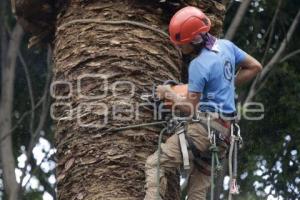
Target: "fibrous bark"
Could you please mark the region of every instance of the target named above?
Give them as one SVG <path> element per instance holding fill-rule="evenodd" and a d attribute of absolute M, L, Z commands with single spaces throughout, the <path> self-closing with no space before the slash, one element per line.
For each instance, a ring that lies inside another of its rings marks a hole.
<path fill-rule="evenodd" d="M 57 100 L 56 102 L 69 102 L 71 106 L 69 112 L 73 111 L 72 120 L 67 121 L 61 120 L 56 130 L 58 199 L 84 199 L 88 200 L 97 199 L 142 199 L 144 195 L 144 164 L 147 157 L 156 150 L 159 127 L 152 127 L 108 134 L 101 128 L 95 128 L 83 127 L 78 123 L 78 119 L 85 123 L 99 124 L 102 119 L 100 114 L 104 111 L 96 104 L 104 104 L 108 106 L 108 122 L 104 129 L 112 127 L 129 125 L 153 120 L 152 113 L 140 108 L 139 115 L 140 119 L 130 118 L 129 114 L 123 111 L 141 101 L 140 94 L 151 91 L 153 83 L 157 84 L 169 79 L 179 80 L 181 63 L 179 52 L 170 43 L 168 38 L 159 32 L 130 24 L 117 23 L 113 24 L 107 24 L 94 22 L 86 23 L 77 22 L 69 25 L 65 24 L 78 19 L 96 19 L 102 21 L 112 21 L 127 20 L 141 22 L 159 30 L 165 23 L 160 19 L 159 10 L 141 3 L 126 1 L 107 1 L 88 3 L 72 0 L 64 14 L 59 15 L 54 44 L 54 61 L 56 66 L 54 70 L 55 80 L 67 81 L 71 83 L 73 92 L 72 96 L 66 100 Z M 107 95 L 102 98 L 91 100 L 79 97 L 77 83 L 78 77 L 85 74 L 100 75 L 107 78 L 108 88 L 104 88 L 104 83 L 98 78 L 87 78 L 81 85 L 81 89 L 85 95 L 98 95 L 108 91 Z M 179 199 L 179 193 L 178 176 L 173 175 L 169 182 L 170 184 L 167 199 Z M 117 81 L 129 81 L 135 85 L 135 92 L 131 98 L 128 94 L 131 90 L 128 84 L 118 85 L 117 95 L 113 96 L 112 92 L 113 84 Z M 63 116 L 69 110 L 64 107 L 56 107 L 56 115 Z M 65 95 L 70 91 L 67 89 L 56 89 L 57 95 Z M 111 117 L 113 106 L 118 110 L 118 120 Z M 79 107 L 90 103 L 94 104 L 91 111 Z M 137 110 L 132 113 L 136 117 Z"/>
<path fill-rule="evenodd" d="M 62 13 L 66 10 L 70 2 L 69 0 L 46 0 L 42 1 L 32 0 L 11 0 L 12 10 L 16 15 L 18 21 L 22 26 L 26 32 L 30 32 L 32 34 L 28 45 L 30 47 L 38 45 L 42 45 L 51 41 L 52 41 L 55 30 L 56 22 L 56 17 Z M 146 4 L 155 4 L 159 3 L 160 7 L 167 9 L 169 10 L 163 14 L 165 18 L 169 18 L 175 12 L 181 8 L 189 5 L 198 7 L 202 9 L 210 18 L 212 22 L 212 28 L 211 33 L 217 36 L 221 36 L 223 31 L 223 22 L 225 14 L 225 7 L 226 3 L 219 0 L 167 0 L 163 1 L 159 0 L 154 0 Z M 84 4 L 94 1 L 82 0 L 81 3 Z M 136 1 L 132 0 L 130 1 L 133 3 Z M 98 3 L 100 4 L 103 2 L 99 1 Z"/>

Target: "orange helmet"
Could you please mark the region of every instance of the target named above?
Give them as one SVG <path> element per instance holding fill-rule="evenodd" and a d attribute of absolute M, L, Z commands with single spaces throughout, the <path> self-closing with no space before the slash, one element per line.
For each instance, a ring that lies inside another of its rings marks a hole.
<path fill-rule="evenodd" d="M 208 17 L 199 9 L 195 7 L 189 6 L 186 7 L 181 9 L 175 13 L 170 22 L 169 26 L 170 40 L 177 45 L 190 43 L 195 37 L 196 36 L 201 33 L 205 33 L 209 32 L 211 25 L 211 23 Z"/>

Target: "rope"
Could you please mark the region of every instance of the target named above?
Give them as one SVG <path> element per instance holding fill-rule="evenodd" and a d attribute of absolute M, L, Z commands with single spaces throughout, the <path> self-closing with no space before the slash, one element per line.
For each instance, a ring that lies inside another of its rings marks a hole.
<path fill-rule="evenodd" d="M 211 117 L 209 114 L 207 117 L 207 125 L 208 137 L 211 144 L 212 144 L 212 138 L 213 140 L 212 136 L 213 137 L 211 133 L 210 124 Z"/>
<path fill-rule="evenodd" d="M 237 161 L 238 151 L 238 143 L 243 141 L 240 135 L 240 130 L 238 125 L 236 124 L 232 124 L 231 127 L 231 139 L 230 143 L 229 160 L 229 173 L 230 179 L 228 200 L 232 200 L 232 195 L 235 194 L 239 194 L 239 192 L 236 179 L 237 177 L 237 165 L 238 159 Z M 234 127 L 232 126 L 236 126 L 237 129 L 238 127 L 238 132 L 236 136 L 234 133 Z M 234 155 L 234 159 L 233 157 Z"/>
<path fill-rule="evenodd" d="M 216 135 L 214 131 L 211 131 L 211 127 L 210 123 L 211 119 L 211 117 L 208 113 L 207 118 L 207 126 L 208 138 L 211 144 L 210 148 L 208 149 L 210 150 L 212 154 L 211 163 L 211 182 L 210 199 L 213 200 L 214 200 L 214 190 L 215 186 L 214 182 L 215 174 L 215 170 L 220 171 L 222 168 L 218 155 L 219 150 L 216 144 Z"/>
<path fill-rule="evenodd" d="M 222 170 L 222 165 L 221 167 L 220 161 L 218 155 L 219 150 L 216 144 L 216 137 L 215 133 L 212 133 L 213 141 L 212 139 L 212 144 L 209 149 L 212 153 L 211 166 L 211 190 L 210 199 L 213 200 L 214 200 L 214 189 L 215 185 L 214 182 L 215 170 L 218 171 Z"/>
<path fill-rule="evenodd" d="M 158 151 L 157 169 L 157 188 L 156 199 L 159 200 L 160 200 L 160 165 L 161 149 L 162 137 L 165 132 L 167 131 L 167 127 L 164 127 L 160 132 L 159 136 L 158 147 L 157 151 Z"/>
<path fill-rule="evenodd" d="M 230 145 L 229 156 L 228 161 L 229 167 L 228 165 L 229 169 L 230 183 L 229 193 L 228 200 L 232 200 L 232 195 L 230 191 L 233 178 L 232 169 L 232 158 L 234 146 L 235 136 L 233 134 L 232 132 Z M 233 131 L 232 129 L 231 131 Z"/>
<path fill-rule="evenodd" d="M 210 199 L 213 200 L 214 200 L 214 186 L 215 188 L 214 183 L 214 169 L 215 165 L 214 167 L 215 161 L 214 159 L 216 158 L 213 156 L 212 155 L 211 166 L 211 190 Z"/>
<path fill-rule="evenodd" d="M 84 23 L 82 24 L 91 23 L 108 24 L 114 25 L 118 25 L 127 24 L 144 28 L 148 29 L 161 34 L 168 38 L 169 38 L 169 35 L 165 32 L 153 27 L 143 23 L 129 20 L 120 20 L 114 21 L 108 20 L 104 21 L 101 19 L 97 18 L 93 18 L 91 19 L 80 19 L 72 20 L 68 22 L 61 25 L 57 28 L 58 30 L 59 31 L 68 26 L 79 23 Z"/>
<path fill-rule="evenodd" d="M 234 144 L 234 159 L 233 174 L 233 178 L 236 178 L 237 176 L 237 158 L 238 154 L 237 156 L 238 150 L 238 139 L 236 136 Z"/>
<path fill-rule="evenodd" d="M 207 118 L 207 126 L 208 138 L 211 144 L 210 149 L 211 153 L 212 151 L 211 166 L 211 184 L 210 199 L 213 200 L 214 200 L 214 179 L 215 173 L 214 175 L 215 163 L 215 153 L 219 152 L 218 151 L 217 147 L 215 143 L 215 134 L 212 134 L 210 127 L 210 115 L 208 115 Z"/>

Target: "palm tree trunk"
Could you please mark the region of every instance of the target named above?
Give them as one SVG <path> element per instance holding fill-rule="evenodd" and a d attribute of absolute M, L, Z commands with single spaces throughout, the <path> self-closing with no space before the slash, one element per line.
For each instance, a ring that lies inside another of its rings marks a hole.
<path fill-rule="evenodd" d="M 181 57 L 178 51 L 170 43 L 167 36 L 159 31 L 166 23 L 161 20 L 160 10 L 156 10 L 153 6 L 149 7 L 146 3 L 138 3 L 130 1 L 115 1 L 111 3 L 98 2 L 85 4 L 78 1 L 72 0 L 64 13 L 60 14 L 57 23 L 57 30 L 55 34 L 54 49 L 55 64 L 54 75 L 56 81 L 62 80 L 70 82 L 73 88 L 72 96 L 65 100 L 56 100 L 56 103 L 70 103 L 71 108 L 61 107 L 56 107 L 55 112 L 57 116 L 73 111 L 72 120 L 60 120 L 56 130 L 58 193 L 58 199 L 62 200 L 79 199 L 91 200 L 98 199 L 131 199 L 142 199 L 144 195 L 144 164 L 147 157 L 156 150 L 159 127 L 136 129 L 109 134 L 105 134 L 105 129 L 112 127 L 128 125 L 133 123 L 137 124 L 146 121 L 152 121 L 152 113 L 141 108 L 137 117 L 137 108 L 131 113 L 123 111 L 141 102 L 140 95 L 145 92 L 151 92 L 153 82 L 157 84 L 169 79 L 179 80 L 180 76 Z M 94 99 L 87 99 L 79 95 L 77 81 L 79 77 L 85 75 L 97 75 L 102 76 L 97 78 L 93 77 L 82 79 L 81 86 L 82 95 L 90 96 L 104 94 L 107 89 L 106 97 Z M 179 195 L 178 176 L 172 176 L 172 184 L 169 188 L 168 199 L 178 199 Z M 99 124 L 103 119 L 103 105 L 107 106 L 108 112 L 108 121 L 104 128 L 86 124 Z M 136 87 L 133 96 L 128 95 L 131 89 L 129 84 L 123 83 L 115 85 L 116 91 L 112 92 L 116 81 L 128 81 Z M 61 85 L 60 89 L 55 90 L 56 95 L 65 95 L 70 91 Z M 141 25 L 131 23 L 123 20 L 137 21 L 150 25 L 155 29 L 146 28 Z M 88 104 L 92 106 L 92 112 L 85 109 Z M 71 21 L 78 19 L 90 19 L 85 21 Z M 108 86 L 101 80 L 105 77 Z"/>

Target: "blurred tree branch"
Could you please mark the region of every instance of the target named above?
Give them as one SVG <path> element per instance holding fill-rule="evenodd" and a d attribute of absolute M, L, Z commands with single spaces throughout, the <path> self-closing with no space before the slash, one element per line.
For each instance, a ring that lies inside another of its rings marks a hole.
<path fill-rule="evenodd" d="M 284 62 L 289 59 L 295 56 L 300 53 L 300 49 L 299 49 L 297 50 L 296 50 L 288 54 L 283 58 L 280 60 L 280 63 Z"/>
<path fill-rule="evenodd" d="M 272 58 L 264 68 L 259 77 L 260 80 L 264 79 L 269 71 L 270 71 L 279 60 L 287 46 L 287 45 L 290 41 L 297 27 L 300 17 L 300 9 L 299 9 L 297 14 L 294 19 L 287 33 L 285 38 L 283 40 L 279 48 L 275 54 Z"/>
<path fill-rule="evenodd" d="M 49 88 L 50 84 L 52 75 L 51 70 L 51 56 L 49 55 L 51 51 L 50 46 L 48 49 L 48 63 L 47 61 L 48 68 L 46 82 L 44 88 L 44 90 L 42 108 L 40 115 L 40 119 L 37 128 L 33 131 L 35 132 L 30 132 L 31 137 L 30 140 L 29 144 L 27 148 L 26 155 L 27 160 L 26 161 L 24 167 L 21 171 L 22 171 L 22 174 L 20 178 L 19 189 L 19 193 L 22 194 L 24 187 L 22 186 L 24 178 L 25 178 L 26 174 L 27 167 L 29 164 L 32 157 L 32 151 L 36 144 L 40 136 L 40 133 L 43 128 L 47 118 L 50 104 Z"/>
<path fill-rule="evenodd" d="M 41 184 L 45 189 L 45 191 L 46 191 L 52 196 L 54 200 L 56 199 L 56 193 L 54 187 L 52 186 L 51 185 L 47 179 L 46 175 L 45 177 L 45 173 L 41 168 L 41 166 L 44 161 L 48 162 L 53 155 L 54 154 L 50 154 L 51 150 L 52 149 L 50 149 L 43 158 L 39 164 L 37 164 L 35 160 L 31 160 L 30 165 L 31 165 L 33 170 L 32 171 L 30 175 L 32 175 L 31 176 L 24 185 L 24 189 L 29 182 L 32 176 L 33 178 L 34 174 L 37 178 L 38 177 Z"/>
<path fill-rule="evenodd" d="M 3 136 L 1 136 L 0 141 L 0 143 L 7 137 L 11 135 L 14 130 L 16 130 L 26 117 L 27 115 L 31 114 L 32 110 L 27 110 L 29 111 L 24 112 L 19 119 L 11 129 L 11 130 L 6 133 L 3 134 Z M 42 97 L 41 97 L 39 101 L 35 104 L 34 109 L 35 110 L 42 104 L 44 100 L 44 96 Z"/>
<path fill-rule="evenodd" d="M 33 92 L 32 83 L 29 72 L 28 67 L 26 63 L 20 50 L 18 52 L 18 57 L 22 65 L 24 70 L 27 83 L 30 100 L 31 106 L 31 115 L 30 128 L 30 132 L 33 132 L 34 127 L 35 111 L 35 103 L 34 96 Z"/>
<path fill-rule="evenodd" d="M 265 84 L 269 76 L 268 76 L 270 71 L 280 62 L 282 55 L 291 39 L 297 27 L 300 17 L 300 9 L 299 9 L 297 14 L 293 20 L 293 21 L 287 33 L 285 38 L 281 42 L 280 46 L 274 55 L 266 65 L 263 69 L 262 71 L 256 78 L 251 85 L 250 89 L 244 103 L 247 103 L 251 101 L 254 97 L 261 89 Z"/>
<path fill-rule="evenodd" d="M 231 40 L 233 39 L 238 28 L 251 2 L 251 0 L 243 0 L 240 6 L 239 7 L 237 12 L 228 29 L 225 35 L 225 38 L 229 40 Z"/>
<path fill-rule="evenodd" d="M 265 50 L 265 52 L 261 61 L 262 65 L 264 65 L 266 57 L 267 57 L 270 47 L 273 37 L 275 30 L 275 26 L 278 15 L 282 4 L 282 0 L 278 0 L 280 1 L 278 2 L 276 10 L 271 22 L 270 27 L 270 32 L 269 36 Z M 267 33 L 266 34 L 267 36 Z"/>
<path fill-rule="evenodd" d="M 19 24 L 16 24 L 12 32 L 10 40 L 8 45 L 4 44 L 7 42 L 3 37 L 6 35 L 6 31 L 2 25 L 1 34 L 1 52 L 5 51 L 7 54 L 6 56 L 1 58 L 2 62 L 1 73 L 2 77 L 1 92 L 0 111 L 1 109 L 0 118 L 0 126 L 1 134 L 0 132 L 1 139 L 11 128 L 11 120 L 13 105 L 14 85 L 15 73 L 15 69 L 17 60 L 18 50 L 24 34 L 23 30 Z M 4 139 L 0 141 L 1 162 L 2 162 L 3 175 L 5 192 L 7 193 L 9 200 L 18 200 L 18 185 L 16 180 L 15 171 L 15 160 L 13 152 L 12 138 L 10 134 L 9 136 Z M 4 16 L 1 16 L 1 23 L 4 24 Z M 3 57 L 6 53 L 2 53 Z"/>

